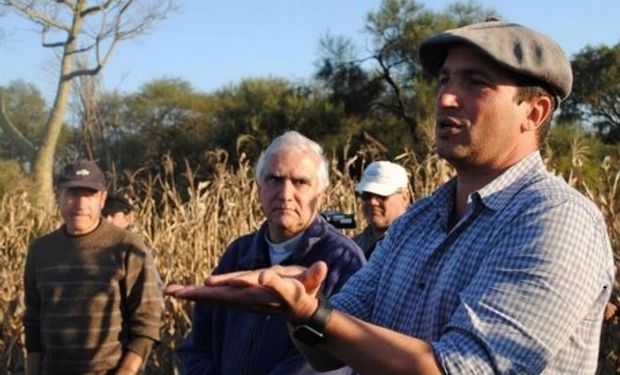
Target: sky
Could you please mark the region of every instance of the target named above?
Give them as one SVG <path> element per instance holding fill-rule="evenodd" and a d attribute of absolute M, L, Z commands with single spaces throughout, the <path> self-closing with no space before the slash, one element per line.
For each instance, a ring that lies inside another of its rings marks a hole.
<path fill-rule="evenodd" d="M 103 73 L 103 89 L 129 93 L 138 91 L 143 84 L 162 78 L 179 78 L 188 82 L 196 89 L 203 92 L 211 92 L 250 77 L 277 77 L 295 81 L 310 79 L 315 71 L 319 53 L 319 39 L 328 33 L 353 39 L 363 52 L 367 37 L 363 31 L 366 13 L 379 9 L 382 0 L 179 0 L 180 9 L 169 18 L 156 25 L 153 31 L 134 40 L 122 41 Z M 573 55 L 587 45 L 613 45 L 620 42 L 620 0 L 494 0 L 478 0 L 479 4 L 496 9 L 504 20 L 524 24 L 544 33 L 557 40 L 569 55 Z M 0 27 L 5 33 L 0 42 L 0 85 L 4 86 L 18 79 L 34 84 L 49 101 L 54 95 L 57 75 L 50 66 L 56 59 L 51 49 L 41 47 L 39 37 L 32 24 L 9 13 L 0 18 Z M 429 9 L 440 11 L 453 2 L 448 0 L 426 0 L 421 2 Z"/>

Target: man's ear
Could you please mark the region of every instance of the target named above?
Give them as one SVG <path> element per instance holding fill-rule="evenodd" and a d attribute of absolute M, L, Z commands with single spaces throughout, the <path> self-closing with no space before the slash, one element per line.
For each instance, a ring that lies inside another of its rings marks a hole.
<path fill-rule="evenodd" d="M 411 203 L 411 195 L 409 189 L 406 189 L 403 193 L 403 195 L 407 205 Z"/>
<path fill-rule="evenodd" d="M 316 205 L 316 211 L 317 213 L 320 212 L 326 192 L 324 188 L 323 190 L 320 190 L 316 195 L 314 199 L 314 201 Z"/>
<path fill-rule="evenodd" d="M 545 95 L 541 95 L 531 99 L 528 102 L 528 111 L 525 123 L 524 122 L 523 129 L 525 131 L 536 131 L 549 119 L 552 114 L 554 109 L 552 99 Z"/>
<path fill-rule="evenodd" d="M 107 196 L 107 191 L 102 191 L 102 197 L 100 201 L 100 210 L 103 210 Z"/>

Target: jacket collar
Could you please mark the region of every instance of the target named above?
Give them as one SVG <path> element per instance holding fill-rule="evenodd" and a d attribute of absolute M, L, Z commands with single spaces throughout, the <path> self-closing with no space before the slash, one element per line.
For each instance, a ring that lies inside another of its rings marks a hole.
<path fill-rule="evenodd" d="M 290 256 L 280 264 L 284 265 L 298 264 L 303 260 L 313 247 L 324 235 L 330 224 L 318 213 L 309 226 L 303 233 L 298 243 L 297 247 Z M 250 251 L 246 251 L 242 256 L 241 260 L 243 264 L 247 264 L 249 268 L 254 269 L 271 266 L 270 261 L 268 245 L 266 239 L 268 228 L 266 220 L 253 236 Z"/>

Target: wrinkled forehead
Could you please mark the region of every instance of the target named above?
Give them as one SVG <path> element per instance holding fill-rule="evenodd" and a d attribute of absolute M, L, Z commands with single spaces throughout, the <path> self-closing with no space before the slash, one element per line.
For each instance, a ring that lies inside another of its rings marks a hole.
<path fill-rule="evenodd" d="M 318 173 L 319 157 L 310 152 L 306 152 L 294 149 L 285 149 L 270 156 L 267 160 L 264 172 L 265 175 L 296 178 L 303 178 L 311 180 L 316 180 Z"/>

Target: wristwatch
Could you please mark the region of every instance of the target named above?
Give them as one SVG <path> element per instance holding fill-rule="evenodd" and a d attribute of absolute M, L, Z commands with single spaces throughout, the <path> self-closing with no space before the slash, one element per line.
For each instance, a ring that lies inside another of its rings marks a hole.
<path fill-rule="evenodd" d="M 293 337 L 306 345 L 313 346 L 323 341 L 325 337 L 324 330 L 332 310 L 331 306 L 323 295 L 320 295 L 318 301 L 319 302 L 317 308 L 308 321 L 293 328 Z"/>

